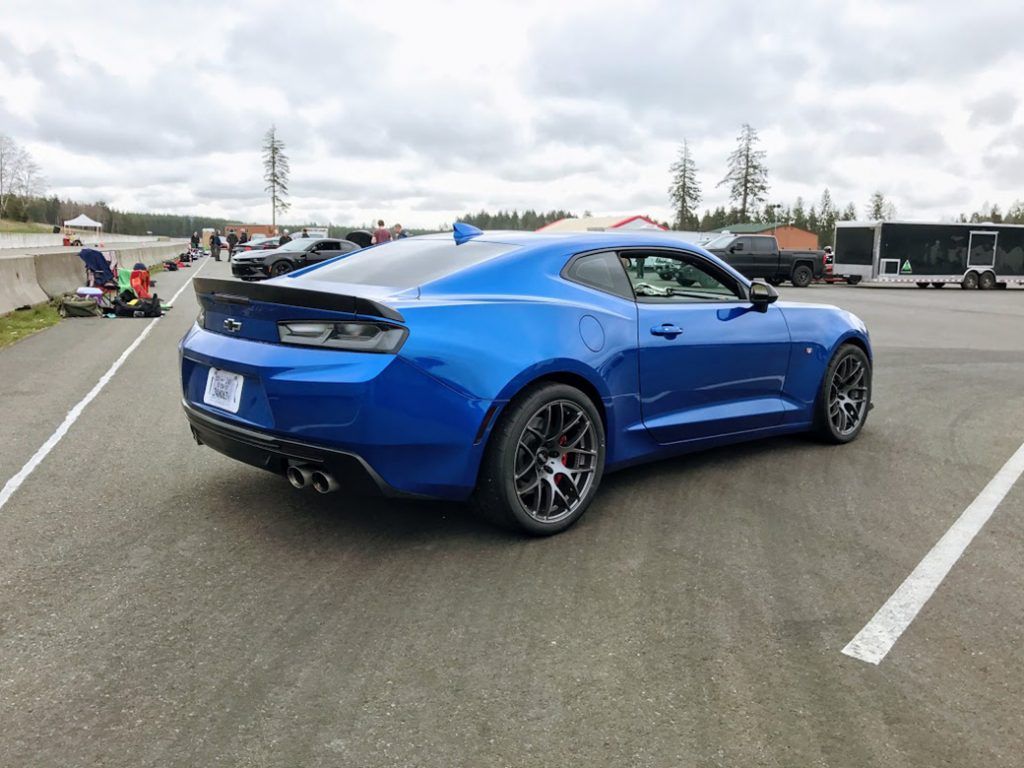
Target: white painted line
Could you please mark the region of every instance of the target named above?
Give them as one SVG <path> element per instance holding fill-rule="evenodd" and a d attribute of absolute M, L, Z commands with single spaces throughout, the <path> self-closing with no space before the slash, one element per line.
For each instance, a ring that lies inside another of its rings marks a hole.
<path fill-rule="evenodd" d="M 132 342 L 86 395 L 68 413 L 56 430 L 33 455 L 19 471 L 0 490 L 0 508 L 1 510 L 17 490 L 67 433 L 88 405 L 105 387 L 127 359 L 149 334 L 155 325 L 162 318 L 153 318 L 143 329 L 137 338 Z M 172 305 L 207 262 L 204 261 L 177 291 L 168 303 Z"/>
<path fill-rule="evenodd" d="M 876 665 L 881 662 L 935 591 L 1024 471 L 1024 445 L 1023 443 L 868 623 L 841 651 L 846 655 Z"/>

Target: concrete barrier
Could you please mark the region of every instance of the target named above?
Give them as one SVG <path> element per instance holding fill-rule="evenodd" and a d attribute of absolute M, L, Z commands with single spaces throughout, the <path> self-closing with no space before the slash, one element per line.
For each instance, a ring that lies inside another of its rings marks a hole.
<path fill-rule="evenodd" d="M 85 265 L 78 255 L 79 249 L 58 248 L 52 251 L 13 255 L 0 255 L 0 315 L 26 304 L 38 304 L 85 285 L 86 281 Z M 122 247 L 104 248 L 105 253 L 112 251 L 116 254 L 119 266 L 130 269 L 137 263 L 142 263 L 149 267 L 176 256 L 187 248 L 188 241 L 182 240 Z"/>
<path fill-rule="evenodd" d="M 62 245 L 62 233 L 5 233 L 0 233 L 0 250 L 14 248 L 42 248 Z M 135 236 L 119 234 L 102 233 L 98 234 L 79 233 L 75 236 L 80 238 L 83 243 L 91 247 L 100 242 L 106 246 L 112 244 L 144 242 L 149 242 L 160 239 L 167 239 L 151 235 L 143 236 Z"/>
<path fill-rule="evenodd" d="M 35 254 L 31 257 L 35 263 L 35 269 L 38 285 L 49 298 L 53 298 L 66 292 L 73 291 L 78 287 L 86 284 L 87 275 L 84 263 L 76 253 Z"/>
<path fill-rule="evenodd" d="M 47 301 L 48 297 L 38 284 L 35 268 L 35 262 L 32 256 L 0 256 L 0 314 L 6 313 L 25 305 L 33 305 Z"/>

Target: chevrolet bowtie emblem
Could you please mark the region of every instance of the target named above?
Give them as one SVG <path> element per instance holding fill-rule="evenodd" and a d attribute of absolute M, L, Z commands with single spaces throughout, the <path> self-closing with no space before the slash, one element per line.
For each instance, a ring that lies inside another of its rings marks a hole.
<path fill-rule="evenodd" d="M 242 327 L 242 323 L 232 318 L 224 319 L 223 325 L 224 329 L 231 333 L 235 333 L 239 331 Z"/>

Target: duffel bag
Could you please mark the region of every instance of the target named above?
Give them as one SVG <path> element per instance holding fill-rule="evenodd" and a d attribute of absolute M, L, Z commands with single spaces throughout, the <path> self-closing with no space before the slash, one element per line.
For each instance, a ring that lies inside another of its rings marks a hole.
<path fill-rule="evenodd" d="M 88 297 L 80 297 L 73 293 L 64 293 L 58 301 L 57 309 L 60 316 L 65 318 L 72 317 L 96 317 L 101 316 L 102 312 L 95 299 Z"/>

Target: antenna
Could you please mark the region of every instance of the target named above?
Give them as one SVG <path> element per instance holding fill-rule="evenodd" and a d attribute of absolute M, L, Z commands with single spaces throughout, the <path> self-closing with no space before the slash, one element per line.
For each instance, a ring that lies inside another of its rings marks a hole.
<path fill-rule="evenodd" d="M 460 245 L 475 237 L 482 235 L 483 231 L 472 225 L 462 222 L 456 222 L 453 226 L 453 232 L 456 245 Z"/>

